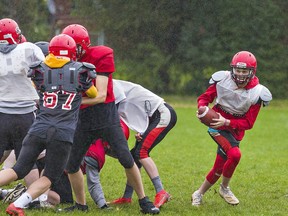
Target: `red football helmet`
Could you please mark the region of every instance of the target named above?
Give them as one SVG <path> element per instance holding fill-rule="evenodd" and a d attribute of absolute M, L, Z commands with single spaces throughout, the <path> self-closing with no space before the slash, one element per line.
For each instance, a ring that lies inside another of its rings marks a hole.
<path fill-rule="evenodd" d="M 73 60 L 76 60 L 76 44 L 73 38 L 68 35 L 64 34 L 60 34 L 58 35 L 53 37 L 50 42 L 49 45 L 49 53 L 51 53 L 56 56 L 61 56 L 68 57 Z"/>
<path fill-rule="evenodd" d="M 257 61 L 255 57 L 251 52 L 245 51 L 241 51 L 237 53 L 233 56 L 230 66 L 232 67 L 232 68 L 231 72 L 233 80 L 235 81 L 237 85 L 245 84 L 246 82 L 246 84 L 253 78 L 256 73 L 257 67 Z M 236 75 L 235 72 L 236 69 L 244 69 L 249 70 L 249 74 L 247 75 Z"/>
<path fill-rule="evenodd" d="M 13 20 L 9 18 L 5 18 L 0 20 L 0 43 L 5 44 L 17 44 L 21 42 L 21 31 L 17 23 Z"/>
<path fill-rule="evenodd" d="M 18 43 L 22 43 L 27 42 L 27 41 L 26 37 L 22 34 L 20 38 L 20 42 Z"/>
<path fill-rule="evenodd" d="M 77 45 L 77 58 L 79 59 L 84 55 L 91 44 L 89 34 L 87 30 L 84 26 L 77 24 L 73 24 L 69 25 L 63 29 L 62 34 L 66 34 L 72 37 L 75 41 Z"/>

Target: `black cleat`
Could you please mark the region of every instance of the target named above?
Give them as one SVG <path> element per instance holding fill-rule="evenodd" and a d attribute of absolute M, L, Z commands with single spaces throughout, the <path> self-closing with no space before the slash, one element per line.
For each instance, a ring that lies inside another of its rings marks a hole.
<path fill-rule="evenodd" d="M 159 214 L 160 212 L 159 208 L 155 207 L 153 203 L 151 202 L 147 196 L 139 200 L 139 204 L 141 209 L 141 212 L 145 214 Z"/>
<path fill-rule="evenodd" d="M 63 209 L 64 212 L 72 212 L 76 210 L 83 211 L 83 212 L 87 212 L 88 210 L 88 206 L 86 205 L 82 205 L 75 202 L 75 205 L 68 207 Z"/>
<path fill-rule="evenodd" d="M 113 210 L 113 207 L 110 206 L 106 204 L 105 204 L 99 209 L 106 211 L 109 210 L 107 211 L 112 210 Z"/>

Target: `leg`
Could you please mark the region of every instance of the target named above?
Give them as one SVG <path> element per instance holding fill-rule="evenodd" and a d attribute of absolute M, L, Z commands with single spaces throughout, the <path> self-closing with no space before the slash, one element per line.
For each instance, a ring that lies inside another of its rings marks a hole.
<path fill-rule="evenodd" d="M 67 164 L 66 170 L 67 170 L 72 189 L 74 193 L 76 201 L 76 205 L 63 209 L 66 211 L 73 211 L 77 209 L 78 210 L 86 211 L 88 210 L 88 206 L 86 205 L 86 201 L 84 183 L 84 177 L 82 172 L 80 168 L 81 163 L 84 157 L 84 156 L 93 140 L 96 138 L 96 132 L 94 131 L 83 131 L 78 129 L 75 133 L 74 140 Z"/>
<path fill-rule="evenodd" d="M 164 204 L 170 200 L 171 196 L 168 192 L 165 191 L 159 175 L 159 173 L 156 165 L 152 158 L 149 155 L 150 151 L 163 140 L 168 133 L 175 125 L 177 121 L 177 116 L 175 112 L 172 107 L 167 104 L 162 103 L 158 108 L 151 117 L 149 121 L 149 125 L 147 129 L 142 136 L 142 140 L 137 140 L 133 154 L 135 161 L 139 161 L 142 165 L 149 176 L 154 186 L 156 193 L 154 204 L 156 207 L 160 207 Z"/>
<path fill-rule="evenodd" d="M 90 162 L 86 163 L 86 172 L 87 184 L 89 192 L 91 196 L 95 203 L 96 204 L 97 204 L 99 208 L 104 208 L 107 206 L 106 202 L 102 188 L 101 184 L 100 179 L 98 168 L 98 162 L 90 157 L 85 157 L 85 161 L 89 161 Z"/>
<path fill-rule="evenodd" d="M 80 204 L 85 205 L 86 204 L 85 191 L 83 190 L 84 186 L 84 177 L 82 171 L 79 169 L 76 173 L 70 174 L 68 174 L 69 179 L 76 198 L 76 202 Z"/>
<path fill-rule="evenodd" d="M 241 153 L 239 147 L 239 141 L 235 140 L 235 139 L 229 132 L 225 131 L 220 131 L 218 135 L 214 133 L 214 137 L 211 133 L 212 138 L 215 140 L 219 147 L 218 150 L 218 154 L 219 154 L 226 158 L 226 161 L 223 167 L 223 176 L 222 183 L 220 186 L 219 193 L 222 198 L 228 203 L 234 205 L 236 205 L 240 202 L 232 192 L 228 186 L 234 172 L 241 158 Z"/>
<path fill-rule="evenodd" d="M 222 185 L 225 187 L 228 187 L 229 185 L 230 179 L 231 179 L 234 172 L 241 158 L 241 153 L 239 148 L 237 147 L 235 147 L 231 149 L 227 152 L 227 158 L 228 158 L 224 166 L 223 171 Z"/>
<path fill-rule="evenodd" d="M 197 191 L 196 189 L 196 191 L 192 194 L 192 205 L 194 206 L 198 206 L 202 204 L 202 198 L 205 193 L 216 183 L 221 176 L 224 165 L 226 161 L 227 160 L 218 154 L 217 155 L 213 167 L 207 175 L 204 181 Z"/>
<path fill-rule="evenodd" d="M 145 195 L 141 177 L 139 170 L 133 159 L 128 147 L 128 144 L 121 129 L 120 124 L 118 125 L 120 126 L 113 126 L 105 130 L 105 139 L 111 146 L 112 150 L 116 152 L 117 157 L 120 163 L 125 169 L 127 180 L 131 185 L 135 191 L 139 199 L 139 203 L 142 212 L 147 213 L 153 214 L 157 214 L 159 213 L 159 209 L 155 207 Z"/>
<path fill-rule="evenodd" d="M 101 185 L 99 173 L 103 166 L 105 162 L 105 151 L 104 146 L 106 146 L 102 140 L 103 139 L 97 139 L 89 148 L 84 158 L 83 169 L 81 166 L 81 168 L 86 175 L 88 189 L 91 196 L 94 201 L 98 206 L 100 209 L 108 208 Z"/>
<path fill-rule="evenodd" d="M 3 170 L 0 171 L 0 186 L 8 185 L 10 183 L 17 180 L 18 178 L 18 176 L 15 171 L 11 168 Z"/>

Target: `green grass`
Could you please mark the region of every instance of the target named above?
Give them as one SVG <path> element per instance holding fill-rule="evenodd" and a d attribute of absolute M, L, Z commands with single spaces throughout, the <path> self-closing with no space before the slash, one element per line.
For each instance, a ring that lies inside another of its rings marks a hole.
<path fill-rule="evenodd" d="M 231 182 L 231 188 L 240 201 L 239 206 L 231 206 L 225 203 L 218 193 L 219 181 L 205 194 L 203 206 L 196 208 L 191 205 L 191 193 L 199 187 L 212 166 L 215 158 L 216 145 L 208 135 L 206 127 L 200 123 L 195 116 L 196 110 L 195 98 L 187 98 L 180 100 L 169 96 L 167 101 L 174 106 L 178 115 L 178 121 L 176 126 L 158 146 L 151 152 L 151 156 L 157 164 L 164 187 L 172 194 L 173 199 L 161 209 L 161 215 L 206 215 L 219 215 L 223 216 L 234 215 L 273 215 L 278 216 L 287 215 L 288 209 L 288 186 L 287 173 L 288 157 L 287 152 L 288 111 L 287 107 L 288 101 L 272 101 L 270 106 L 261 110 L 253 129 L 246 132 L 246 136 L 241 143 L 242 158 Z M 126 181 L 124 171 L 116 159 L 106 157 L 106 163 L 101 173 L 101 180 L 107 201 L 120 197 L 123 192 Z M 142 215 L 139 211 L 137 196 L 133 194 L 133 201 L 131 205 L 116 207 L 111 211 L 101 211 L 95 206 L 87 191 L 87 200 L 90 210 L 87 214 L 79 212 L 69 215 Z M 153 201 L 155 193 L 152 185 L 146 174 L 142 169 L 143 181 L 146 193 Z M 29 216 L 39 215 L 50 216 L 55 214 L 52 210 L 40 211 L 26 211 Z M 0 215 L 4 214 L 7 204 L 1 204 Z M 132 133 L 128 144 L 132 147 L 134 133 Z"/>

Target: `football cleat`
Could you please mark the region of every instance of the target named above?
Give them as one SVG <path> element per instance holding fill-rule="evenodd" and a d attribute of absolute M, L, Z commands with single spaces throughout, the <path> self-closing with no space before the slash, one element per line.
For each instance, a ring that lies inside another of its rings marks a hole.
<path fill-rule="evenodd" d="M 108 203 L 109 204 L 129 204 L 133 201 L 132 200 L 131 198 L 126 198 L 122 197 L 120 198 L 119 198 Z"/>
<path fill-rule="evenodd" d="M 236 205 L 239 204 L 239 201 L 230 189 L 229 187 L 225 188 L 221 183 L 220 186 L 219 193 L 222 198 L 228 203 L 232 205 Z"/>
<path fill-rule="evenodd" d="M 171 195 L 167 192 L 164 190 L 162 190 L 156 194 L 154 202 L 155 207 L 159 208 L 167 202 L 170 201 L 171 197 Z"/>
<path fill-rule="evenodd" d="M 87 205 L 83 205 L 76 203 L 75 204 L 75 205 L 65 208 L 64 207 L 64 212 L 72 212 L 76 210 L 86 212 L 88 211 L 88 207 Z"/>
<path fill-rule="evenodd" d="M 3 203 L 11 203 L 18 199 L 27 189 L 25 186 L 20 183 L 16 185 L 16 187 L 9 192 L 7 194 L 4 198 L 3 201 Z"/>
<path fill-rule="evenodd" d="M 139 204 L 141 209 L 141 212 L 145 214 L 159 214 L 160 212 L 159 208 L 155 207 L 153 203 L 151 202 L 147 196 L 139 200 Z"/>
<path fill-rule="evenodd" d="M 202 204 L 202 200 L 203 196 L 198 190 L 196 191 L 192 194 L 192 205 L 195 206 L 200 206 Z"/>
<path fill-rule="evenodd" d="M 6 212 L 6 213 L 10 215 L 11 216 L 25 216 L 25 213 L 23 209 L 21 208 L 14 207 L 16 206 L 12 203 L 7 207 Z"/>
<path fill-rule="evenodd" d="M 113 207 L 109 206 L 107 203 L 105 204 L 101 207 L 99 208 L 104 211 L 113 210 Z"/>

